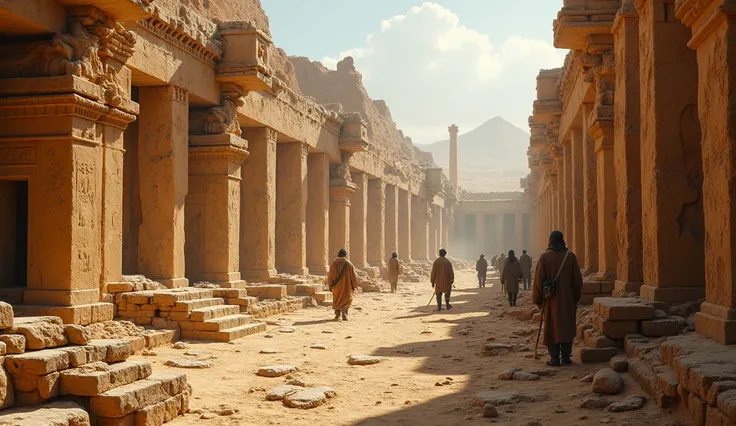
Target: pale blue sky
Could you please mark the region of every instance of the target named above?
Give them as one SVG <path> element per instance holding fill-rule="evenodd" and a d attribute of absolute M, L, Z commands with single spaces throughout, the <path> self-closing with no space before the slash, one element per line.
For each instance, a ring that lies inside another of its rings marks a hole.
<path fill-rule="evenodd" d="M 291 55 L 306 56 L 333 68 L 335 61 L 348 54 L 356 58 L 356 67 L 364 76 L 364 83 L 373 98 L 386 100 L 399 127 L 418 142 L 431 142 L 445 137 L 447 123 L 458 123 L 465 132 L 498 114 L 525 130 L 534 97 L 535 77 L 539 69 L 560 66 L 565 52 L 552 48 L 552 22 L 563 0 L 318 0 L 262 0 L 262 4 L 269 17 L 274 43 Z"/>

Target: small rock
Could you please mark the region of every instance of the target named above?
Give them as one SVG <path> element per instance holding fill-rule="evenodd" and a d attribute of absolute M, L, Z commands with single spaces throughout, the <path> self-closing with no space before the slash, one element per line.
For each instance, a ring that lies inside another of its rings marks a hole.
<path fill-rule="evenodd" d="M 334 331 L 330 330 L 323 330 L 322 333 L 325 334 L 334 334 Z"/>
<path fill-rule="evenodd" d="M 495 406 L 494 406 L 490 404 L 486 404 L 483 408 L 483 417 L 486 418 L 495 418 L 499 416 L 498 412 Z"/>
<path fill-rule="evenodd" d="M 586 409 L 600 409 L 608 407 L 612 402 L 602 397 L 590 397 L 585 399 L 581 402 L 580 407 Z"/>
<path fill-rule="evenodd" d="M 593 378 L 592 387 L 592 391 L 596 393 L 608 395 L 616 395 L 621 393 L 624 387 L 624 383 L 621 375 L 608 367 L 597 372 Z"/>
<path fill-rule="evenodd" d="M 289 385 L 295 386 L 306 387 L 306 382 L 301 378 L 293 378 L 289 380 L 288 380 L 286 384 Z"/>
<path fill-rule="evenodd" d="M 185 343 L 180 341 L 173 344 L 172 347 L 174 349 L 182 350 L 187 348 L 189 346 Z"/>
<path fill-rule="evenodd" d="M 563 408 L 563 407 L 558 406 L 556 407 L 555 408 L 555 413 L 560 414 L 566 413 L 568 411 Z"/>
<path fill-rule="evenodd" d="M 581 420 L 588 420 L 589 418 L 588 416 L 582 415 L 584 416 L 579 416 L 578 419 Z"/>
<path fill-rule="evenodd" d="M 211 368 L 213 365 L 212 361 L 206 360 L 200 360 L 178 359 L 172 359 L 165 362 L 164 365 L 171 367 L 181 368 L 198 369 Z"/>
<path fill-rule="evenodd" d="M 510 351 L 513 347 L 513 345 L 501 343 L 486 343 L 482 349 L 482 354 L 488 356 L 496 356 L 504 354 Z"/>
<path fill-rule="evenodd" d="M 622 400 L 614 403 L 610 404 L 607 409 L 612 412 L 621 412 L 637 410 L 642 408 L 647 401 L 646 397 L 640 396 L 628 396 Z"/>
<path fill-rule="evenodd" d="M 263 377 L 278 377 L 286 375 L 290 373 L 298 371 L 296 367 L 291 366 L 287 365 L 274 365 L 270 366 L 260 367 L 256 374 Z"/>
<path fill-rule="evenodd" d="M 438 381 L 438 382 L 435 383 L 435 386 L 443 386 L 443 383 Z"/>
<path fill-rule="evenodd" d="M 556 370 L 544 368 L 542 369 L 536 369 L 529 372 L 530 373 L 538 376 L 547 377 L 556 376 L 557 372 L 557 370 Z"/>
<path fill-rule="evenodd" d="M 586 375 L 580 379 L 580 382 L 585 383 L 592 383 L 594 378 L 594 376 L 592 375 Z"/>
<path fill-rule="evenodd" d="M 187 351 L 182 355 L 186 356 L 195 357 L 199 357 L 200 355 L 198 352 L 194 351 Z"/>
<path fill-rule="evenodd" d="M 142 353 L 143 356 L 156 356 L 158 355 L 155 351 L 148 349 L 144 349 Z"/>
<path fill-rule="evenodd" d="M 499 373 L 498 379 L 503 380 L 513 380 L 513 378 L 514 374 L 522 370 L 518 368 L 510 368 L 504 372 L 500 374 Z"/>
<path fill-rule="evenodd" d="M 262 337 L 267 338 L 273 338 L 274 336 L 273 334 L 267 333 L 269 334 L 264 334 L 264 336 Z"/>
<path fill-rule="evenodd" d="M 313 344 L 309 347 L 312 349 L 316 349 L 325 350 L 327 349 L 326 345 L 320 344 Z"/>
<path fill-rule="evenodd" d="M 348 364 L 353 365 L 370 365 L 379 363 L 383 361 L 383 358 L 373 356 L 361 355 L 352 355 L 348 360 Z"/>
<path fill-rule="evenodd" d="M 533 374 L 520 371 L 513 373 L 513 380 L 524 381 L 535 381 L 540 380 L 540 376 Z"/>
<path fill-rule="evenodd" d="M 412 404 L 411 401 L 408 400 L 404 402 L 404 405 L 410 405 Z"/>
<path fill-rule="evenodd" d="M 600 420 L 601 425 L 602 424 L 608 424 L 612 422 L 612 419 L 607 417 Z"/>
<path fill-rule="evenodd" d="M 361 311 L 363 310 L 363 308 L 359 306 L 356 306 L 352 308 L 359 311 Z"/>
<path fill-rule="evenodd" d="M 276 354 L 280 353 L 280 352 L 274 349 L 262 349 L 258 352 L 261 354 Z"/>
<path fill-rule="evenodd" d="M 204 413 L 200 415 L 199 419 L 205 420 L 212 419 L 216 417 L 216 414 L 212 413 Z"/>
<path fill-rule="evenodd" d="M 220 416 L 231 416 L 239 412 L 239 410 L 234 408 L 226 407 L 225 407 L 216 411 L 215 413 Z"/>
<path fill-rule="evenodd" d="M 289 407 L 294 408 L 308 409 L 317 407 L 325 403 L 327 398 L 326 394 L 322 390 L 315 388 L 306 388 L 294 393 L 286 395 L 284 398 L 284 404 Z"/>

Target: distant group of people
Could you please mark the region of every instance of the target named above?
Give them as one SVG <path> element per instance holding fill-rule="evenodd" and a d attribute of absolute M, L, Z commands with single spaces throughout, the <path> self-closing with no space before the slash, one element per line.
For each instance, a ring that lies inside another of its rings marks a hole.
<path fill-rule="evenodd" d="M 531 286 L 532 264 L 532 258 L 528 254 L 526 250 L 522 250 L 522 256 L 517 259 L 514 250 L 509 250 L 508 257 L 504 254 L 492 258 L 491 263 L 499 273 L 501 286 L 501 290 L 507 295 L 510 306 L 516 306 L 516 302 L 519 290 L 519 283 L 522 283 L 524 290 L 529 290 Z M 485 288 L 489 265 L 483 253 L 476 263 L 476 270 L 478 278 L 479 288 Z"/>
<path fill-rule="evenodd" d="M 539 257 L 532 282 L 532 259 L 525 249 L 517 259 L 514 250 L 509 250 L 507 254 L 492 257 L 491 263 L 499 273 L 502 291 L 506 293 L 510 306 L 515 306 L 521 282 L 524 290 L 532 289 L 532 301 L 541 309 L 544 327 L 544 343 L 548 349 L 550 356 L 549 366 L 558 366 L 572 363 L 571 357 L 573 341 L 576 333 L 576 313 L 582 290 L 582 275 L 575 254 L 568 250 L 561 231 L 555 231 L 550 234 L 548 249 Z M 358 288 L 358 278 L 353 265 L 347 258 L 347 250 L 341 249 L 336 260 L 332 263 L 327 280 L 333 295 L 333 307 L 335 314 L 335 320 L 347 321 L 348 310 L 351 305 L 354 291 Z M 430 275 L 430 282 L 434 291 L 438 311 L 442 310 L 443 296 L 446 309 L 452 309 L 450 298 L 454 283 L 454 271 L 445 249 L 440 249 L 438 258 L 434 261 Z M 393 253 L 388 263 L 388 276 L 392 293 L 396 292 L 401 269 L 397 254 Z M 485 288 L 489 263 L 482 253 L 476 264 L 479 288 Z"/>

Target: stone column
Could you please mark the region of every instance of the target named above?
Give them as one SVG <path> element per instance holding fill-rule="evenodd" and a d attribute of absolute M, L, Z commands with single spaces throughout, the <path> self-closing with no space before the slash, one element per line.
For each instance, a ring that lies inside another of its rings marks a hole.
<path fill-rule="evenodd" d="M 613 280 L 616 276 L 617 259 L 616 234 L 617 227 L 612 225 L 616 222 L 616 186 L 614 164 L 613 141 L 613 118 L 597 117 L 590 130 L 595 141 L 596 147 L 597 182 L 598 230 L 598 270 L 596 277 L 602 280 Z"/>
<path fill-rule="evenodd" d="M 329 196 L 329 155 L 324 153 L 313 153 L 308 155 L 307 164 L 308 197 L 306 211 L 306 220 L 307 266 L 311 275 L 327 275 L 329 266 L 328 248 L 329 244 L 329 207 L 330 203 Z"/>
<path fill-rule="evenodd" d="M 193 281 L 206 281 L 225 287 L 237 287 L 244 284 L 240 275 L 241 166 L 247 155 L 247 142 L 236 135 L 226 133 L 209 135 L 192 135 L 189 139 L 189 191 L 186 201 L 186 240 L 185 247 L 187 274 Z"/>
<path fill-rule="evenodd" d="M 185 277 L 185 202 L 188 190 L 188 92 L 172 85 L 156 87 L 140 87 L 139 92 L 140 113 L 139 118 L 139 156 L 140 192 L 142 212 L 142 222 L 139 229 L 138 250 L 138 265 L 140 273 L 171 288 L 188 286 L 188 281 Z"/>
<path fill-rule="evenodd" d="M 412 259 L 418 261 L 427 261 L 430 259 L 427 246 L 428 236 L 428 220 L 426 203 L 418 196 L 412 195 L 412 204 L 411 208 L 412 212 L 412 228 L 411 232 L 412 248 Z"/>
<path fill-rule="evenodd" d="M 562 177 L 563 187 L 561 192 L 564 203 L 564 212 L 563 221 L 564 234 L 569 248 L 575 247 L 574 225 L 575 221 L 573 214 L 574 194 L 573 196 L 572 159 L 572 143 L 570 138 L 562 139 L 563 156 Z"/>
<path fill-rule="evenodd" d="M 247 128 L 245 136 L 249 143 L 250 156 L 244 163 L 242 168 L 241 197 L 241 211 L 240 268 L 241 276 L 247 280 L 257 282 L 266 281 L 271 276 L 276 274 L 275 261 L 276 205 L 276 151 L 277 131 L 267 127 Z"/>
<path fill-rule="evenodd" d="M 584 255 L 583 274 L 588 275 L 597 272 L 598 265 L 599 261 L 598 256 L 598 221 L 597 188 L 597 166 L 596 159 L 595 144 L 589 132 L 590 126 L 590 117 L 592 110 L 592 104 L 583 104 L 582 158 L 583 162 L 583 217 L 584 239 L 583 247 Z"/>
<path fill-rule="evenodd" d="M 572 139 L 570 144 L 571 152 L 571 188 L 572 214 L 573 222 L 571 227 L 572 243 L 572 250 L 576 255 L 581 266 L 587 264 L 585 245 L 585 230 L 584 175 L 583 162 L 584 144 L 586 140 L 585 135 L 588 131 L 584 132 L 579 128 L 572 129 Z"/>
<path fill-rule="evenodd" d="M 308 185 L 307 180 L 307 167 L 308 145 L 301 142 L 277 143 L 276 153 L 277 157 L 276 168 L 276 247 L 275 255 L 276 269 L 282 273 L 301 275 L 309 274 L 306 265 L 306 231 L 305 226 Z"/>
<path fill-rule="evenodd" d="M 556 228 L 562 232 L 566 236 L 568 232 L 566 227 L 565 212 L 566 201 L 565 198 L 565 188 L 564 165 L 564 151 L 560 149 L 559 157 L 556 161 L 557 169 L 557 175 L 555 191 L 556 195 L 555 201 L 556 205 L 555 211 L 556 223 Z"/>
<path fill-rule="evenodd" d="M 399 188 L 393 185 L 386 185 L 385 223 L 385 252 L 387 257 L 390 257 L 393 252 L 398 254 L 399 248 L 398 249 L 399 233 L 398 229 L 399 223 Z"/>
<path fill-rule="evenodd" d="M 448 128 L 450 135 L 450 180 L 455 186 L 457 188 L 459 183 L 458 176 L 458 137 L 459 129 L 457 125 L 453 125 Z"/>
<path fill-rule="evenodd" d="M 701 130 L 698 114 L 698 66 L 695 52 L 688 49 L 689 31 L 672 13 L 672 4 L 663 0 L 637 1 L 639 17 L 641 111 L 642 215 L 644 274 L 644 284 L 641 288 L 641 296 L 649 300 L 672 302 L 692 301 L 704 297 L 704 226 L 702 193 Z"/>
<path fill-rule="evenodd" d="M 406 262 L 411 262 L 412 257 L 411 246 L 412 212 L 411 193 L 402 189 L 397 188 L 398 194 L 398 250 L 399 258 Z"/>
<path fill-rule="evenodd" d="M 355 190 L 353 186 L 338 186 L 330 188 L 329 233 L 329 256 L 336 257 L 341 248 L 349 249 L 350 243 L 350 221 L 351 197 Z"/>
<path fill-rule="evenodd" d="M 638 293 L 643 280 L 641 205 L 642 201 L 641 180 L 640 131 L 639 44 L 638 16 L 632 3 L 624 6 L 618 13 L 613 28 L 616 63 L 616 95 L 614 105 L 614 154 L 617 195 L 617 241 L 618 257 L 615 287 L 615 294 L 624 295 L 633 292 Z"/>
<path fill-rule="evenodd" d="M 367 221 L 367 259 L 370 266 L 381 268 L 385 266 L 385 240 L 386 184 L 380 179 L 372 179 L 368 181 L 368 198 Z"/>
<path fill-rule="evenodd" d="M 367 216 L 368 196 L 368 182 L 366 173 L 352 172 L 352 181 L 356 184 L 356 188 L 351 198 L 350 221 L 350 247 L 349 251 L 350 259 L 357 268 L 362 269 L 368 267 L 367 255 L 366 220 Z"/>
<path fill-rule="evenodd" d="M 736 217 L 736 206 L 734 198 L 734 185 L 736 173 L 736 121 L 734 121 L 736 94 L 735 82 L 736 66 L 734 43 L 736 32 L 736 10 L 731 2 L 716 0 L 701 2 L 685 0 L 676 15 L 692 29 L 693 37 L 688 45 L 696 50 L 699 69 L 699 116 L 702 120 L 703 200 L 705 223 L 705 300 L 696 316 L 696 331 L 725 344 L 736 344 Z M 716 21 L 719 25 L 708 25 Z"/>

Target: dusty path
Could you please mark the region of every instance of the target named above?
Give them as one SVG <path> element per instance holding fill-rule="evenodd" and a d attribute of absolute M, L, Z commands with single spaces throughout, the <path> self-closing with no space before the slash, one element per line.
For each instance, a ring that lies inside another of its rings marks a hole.
<path fill-rule="evenodd" d="M 214 356 L 214 368 L 186 371 L 195 391 L 190 405 L 193 412 L 173 421 L 172 425 L 379 425 L 389 424 L 424 425 L 484 424 L 492 421 L 481 416 L 481 408 L 471 406 L 475 392 L 490 390 L 515 391 L 544 391 L 551 397 L 544 402 L 499 407 L 500 417 L 493 420 L 496 424 L 515 425 L 539 424 L 544 425 L 665 425 L 677 418 L 661 412 L 652 402 L 636 412 L 617 413 L 579 408 L 580 401 L 590 394 L 590 385 L 581 383 L 579 378 L 602 367 L 577 364 L 559 369 L 558 375 L 535 382 L 501 381 L 496 376 L 511 366 L 527 370 L 544 367 L 543 362 L 525 358 L 526 352 L 516 352 L 494 357 L 480 356 L 480 349 L 489 337 L 497 342 L 525 343 L 532 347 L 536 335 L 518 336 L 532 332 L 533 325 L 501 314 L 506 308 L 495 279 L 490 279 L 486 289 L 478 289 L 473 272 L 459 272 L 452 301 L 454 309 L 436 314 L 434 302 L 428 311 L 423 311 L 432 292 L 428 283 L 400 284 L 399 294 L 371 293 L 358 295 L 348 322 L 333 323 L 330 308 L 309 309 L 276 318 L 286 327 L 270 326 L 268 333 L 241 339 L 231 344 L 190 343 L 187 351 L 199 353 L 201 357 Z M 262 378 L 254 374 L 259 366 L 287 363 L 301 369 L 296 375 L 310 384 L 333 386 L 339 395 L 322 406 L 311 410 L 290 409 L 277 402 L 265 401 L 265 391 L 285 383 L 285 378 Z M 173 357 L 182 358 L 184 350 L 157 349 L 158 356 L 144 358 L 153 362 L 155 371 L 170 370 L 162 364 Z M 370 366 L 349 366 L 346 359 L 352 354 L 376 355 L 387 358 L 382 363 Z M 645 395 L 630 377 L 625 377 L 627 389 L 624 394 L 610 399 L 619 399 L 627 395 Z M 229 415 L 212 414 L 222 405 L 239 411 Z M 276 349 L 278 354 L 260 354 L 261 349 Z M 452 378 L 452 385 L 435 386 L 447 378 Z M 310 349 L 311 344 L 324 344 L 328 349 Z M 526 297 L 520 297 L 519 305 L 530 303 Z"/>

